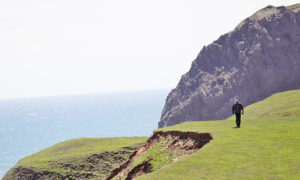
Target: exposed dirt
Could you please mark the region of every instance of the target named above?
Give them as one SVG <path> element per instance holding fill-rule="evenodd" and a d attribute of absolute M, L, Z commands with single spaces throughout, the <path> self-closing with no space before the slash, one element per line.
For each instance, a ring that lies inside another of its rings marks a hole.
<path fill-rule="evenodd" d="M 109 180 L 115 177 L 118 179 L 124 179 L 129 180 L 141 175 L 152 171 L 152 166 L 150 161 L 146 161 L 132 168 L 128 167 L 138 158 L 150 148 L 159 142 L 163 142 L 163 148 L 166 148 L 176 156 L 176 160 L 183 155 L 192 153 L 196 151 L 213 139 L 210 133 L 185 132 L 177 131 L 157 131 L 149 138 L 144 146 L 136 150 L 125 163 L 110 172 L 110 173 L 105 180 Z"/>
<path fill-rule="evenodd" d="M 152 166 L 150 162 L 148 161 L 147 161 L 143 162 L 144 163 L 138 165 L 131 170 L 128 174 L 125 180 L 130 180 L 134 178 L 143 174 L 151 172 Z"/>

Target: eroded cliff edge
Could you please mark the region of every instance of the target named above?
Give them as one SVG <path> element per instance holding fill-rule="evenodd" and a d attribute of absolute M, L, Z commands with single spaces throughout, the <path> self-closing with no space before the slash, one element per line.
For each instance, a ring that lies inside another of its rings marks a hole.
<path fill-rule="evenodd" d="M 186 132 L 180 131 L 156 131 L 145 143 L 127 147 L 112 151 L 105 151 L 101 153 L 93 153 L 78 157 L 76 155 L 76 149 L 72 148 L 71 153 L 67 158 L 56 157 L 58 158 L 50 161 L 49 156 L 59 156 L 58 152 L 53 150 L 69 148 L 71 144 L 87 149 L 95 148 L 95 146 L 86 144 L 80 145 L 78 140 L 67 141 L 63 144 L 58 144 L 53 146 L 38 153 L 32 155 L 26 158 L 37 157 L 40 153 L 44 154 L 38 159 L 34 159 L 40 164 L 35 164 L 31 163 L 26 166 L 20 162 L 8 172 L 2 180 L 10 180 L 14 179 L 21 180 L 61 180 L 66 179 L 70 180 L 85 179 L 125 179 L 129 180 L 141 175 L 155 171 L 166 165 L 171 163 L 185 156 L 195 152 L 213 139 L 210 133 L 202 133 L 190 131 Z M 105 149 L 110 148 L 109 146 L 113 144 L 106 141 L 103 145 L 107 145 Z M 50 150 L 51 153 L 45 155 L 45 152 Z M 115 139 L 110 139 L 111 141 L 115 141 Z M 137 138 L 141 140 L 145 138 Z M 90 139 L 85 139 L 83 140 L 87 141 Z M 47 162 L 43 162 L 44 158 Z"/>
<path fill-rule="evenodd" d="M 120 180 L 124 179 L 129 180 L 147 173 L 150 173 L 166 165 L 179 159 L 184 156 L 195 152 L 211 141 L 213 138 L 210 133 L 201 133 L 189 131 L 190 132 L 176 131 L 156 131 L 147 141 L 143 147 L 139 148 L 130 156 L 128 160 L 117 168 L 111 171 L 106 178 L 106 180 L 116 179 Z"/>
<path fill-rule="evenodd" d="M 158 127 L 165 127 L 187 121 L 214 120 L 228 118 L 231 114 L 231 105 L 236 98 L 245 105 L 248 105 L 263 99 L 274 93 L 294 89 L 300 89 L 300 4 L 287 7 L 277 7 L 269 6 L 260 10 L 245 20 L 234 30 L 224 35 L 209 45 L 204 47 L 193 62 L 189 71 L 183 75 L 176 88 L 171 91 L 166 100 Z"/>

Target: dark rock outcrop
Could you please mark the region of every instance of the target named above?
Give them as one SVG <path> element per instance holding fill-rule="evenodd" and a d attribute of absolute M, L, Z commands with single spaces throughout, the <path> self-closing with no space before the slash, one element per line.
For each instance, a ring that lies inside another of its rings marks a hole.
<path fill-rule="evenodd" d="M 211 44 L 203 47 L 197 57 L 193 62 L 190 71 L 183 75 L 176 88 L 171 91 L 168 96 L 158 126 L 163 127 L 172 125 L 187 121 L 214 120 L 225 119 L 231 115 L 231 106 L 236 98 L 244 105 L 248 105 L 263 99 L 277 92 L 300 88 L 300 9 L 299 4 L 289 7 L 277 7 L 269 6 L 257 12 L 250 17 L 246 19 L 234 30 L 222 36 Z"/>

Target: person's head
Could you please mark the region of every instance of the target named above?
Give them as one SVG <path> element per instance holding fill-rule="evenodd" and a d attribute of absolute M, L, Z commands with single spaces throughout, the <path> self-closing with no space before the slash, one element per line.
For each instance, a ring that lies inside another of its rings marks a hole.
<path fill-rule="evenodd" d="M 238 100 L 236 100 L 235 103 L 238 104 L 239 104 Z"/>

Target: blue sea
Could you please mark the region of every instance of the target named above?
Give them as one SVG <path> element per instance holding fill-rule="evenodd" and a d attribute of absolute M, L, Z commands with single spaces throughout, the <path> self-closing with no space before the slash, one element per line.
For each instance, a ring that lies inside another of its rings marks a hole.
<path fill-rule="evenodd" d="M 156 129 L 165 100 L 170 89 L 162 89 L 160 90 L 134 91 L 130 92 L 107 93 L 65 96 L 46 97 L 0 100 L 0 178 L 22 158 L 29 155 L 60 142 L 74 138 L 91 137 L 107 137 L 130 136 L 150 136 L 155 128 Z"/>

